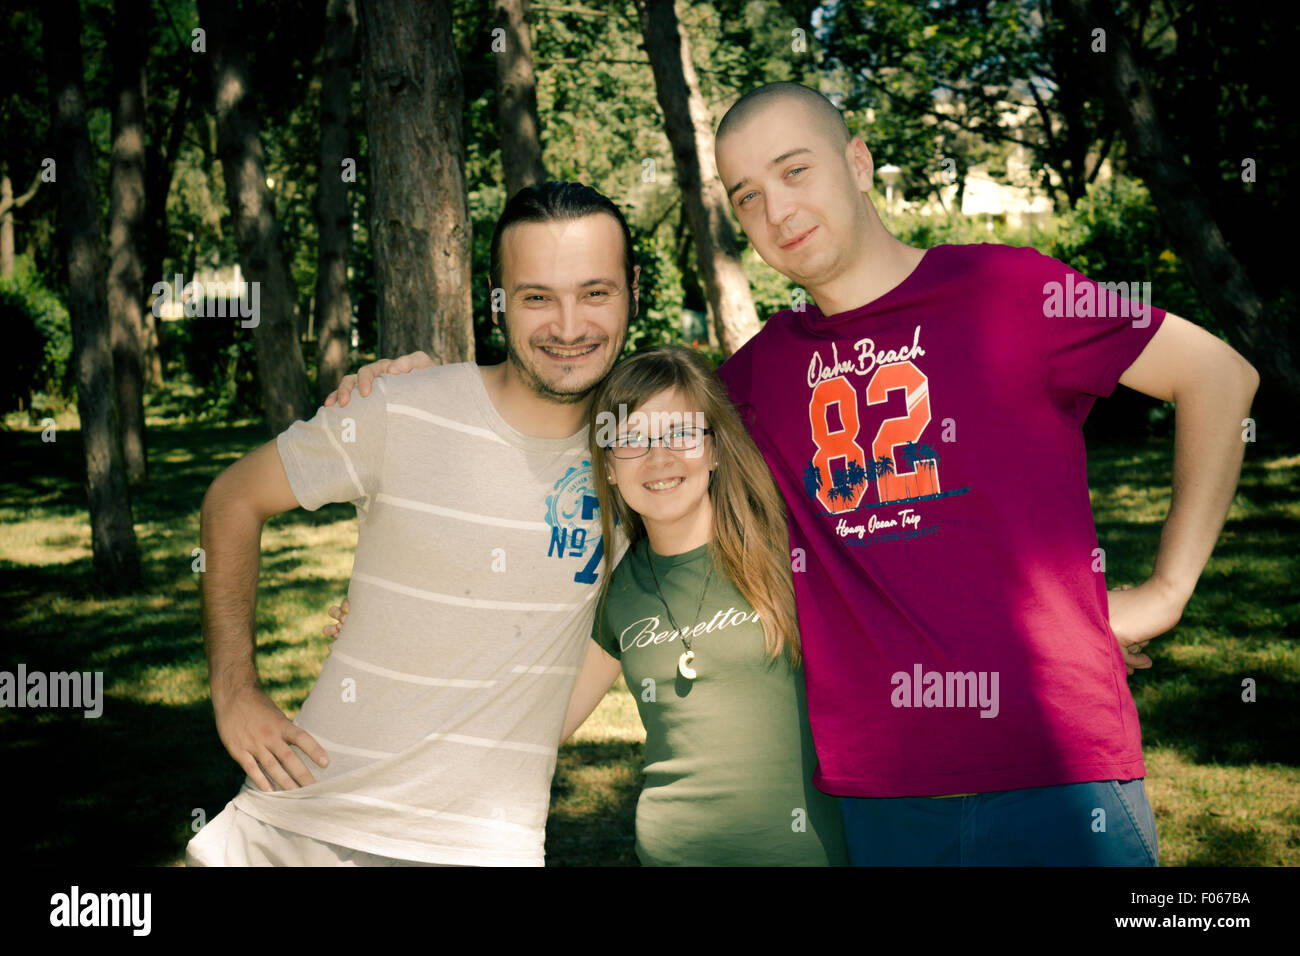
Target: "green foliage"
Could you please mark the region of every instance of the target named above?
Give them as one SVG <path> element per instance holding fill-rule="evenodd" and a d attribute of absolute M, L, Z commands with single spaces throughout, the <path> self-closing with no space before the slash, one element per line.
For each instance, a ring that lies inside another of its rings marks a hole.
<path fill-rule="evenodd" d="M 30 257 L 17 256 L 13 277 L 0 278 L 0 324 L 7 332 L 7 373 L 0 391 L 0 412 L 26 408 L 32 413 L 59 410 L 74 393 L 71 378 L 72 337 L 69 314 L 57 295 L 43 284 Z"/>
<path fill-rule="evenodd" d="M 834 5 L 820 34 L 825 48 L 825 62 L 844 91 L 842 103 L 851 132 L 864 137 L 878 164 L 898 165 L 911 192 L 920 191 L 919 199 L 946 181 L 943 161 L 948 158 L 957 177 L 980 163 L 1003 168 L 1010 146 L 1003 116 L 1009 105 L 1030 101 L 1023 84 L 1041 70 L 1042 32 L 1025 13 L 1023 0 L 938 0 L 922 4 L 899 0 L 885 0 L 865 5 L 846 3 Z M 1029 115 L 1014 136 L 1032 147 L 1044 145 L 1037 116 Z M 1038 166 L 1056 159 L 1040 148 L 1031 153 L 1031 164 Z"/>
<path fill-rule="evenodd" d="M 1042 251 L 1064 262 L 1095 281 L 1151 281 L 1153 304 L 1219 332 L 1212 316 L 1199 297 L 1181 261 L 1170 248 L 1156 209 L 1144 184 L 1129 177 L 1116 177 L 1106 182 L 1091 184 L 1074 210 L 1058 218 L 1055 238 L 1042 247 Z"/>
<path fill-rule="evenodd" d="M 648 235 L 634 228 L 633 239 L 636 250 L 635 262 L 641 266 L 640 280 L 640 302 L 637 316 L 630 322 L 625 354 L 652 345 L 675 343 L 680 340 L 684 298 L 681 270 L 677 261 L 674 236 L 667 228 Z"/>
<path fill-rule="evenodd" d="M 1195 322 L 1222 335 L 1210 312 L 1204 305 L 1177 255 L 1170 249 L 1149 192 L 1141 181 L 1126 177 L 1116 177 L 1105 182 L 1091 184 L 1073 211 L 1058 218 L 1054 238 L 1040 246 L 1041 251 L 1062 261 L 1095 281 L 1151 282 L 1151 304 Z M 1173 425 L 1172 406 L 1126 389 L 1119 389 L 1109 398 L 1096 403 L 1085 425 L 1085 435 L 1091 440 L 1098 438 L 1137 440 L 1151 434 L 1168 435 Z"/>
<path fill-rule="evenodd" d="M 747 247 L 741 257 L 741 264 L 750 287 L 757 314 L 761 322 L 765 321 L 779 311 L 793 307 L 795 303 L 794 294 L 796 287 L 789 279 L 765 263 L 751 247 Z M 812 301 L 806 297 L 805 301 Z"/>
<path fill-rule="evenodd" d="M 943 244 L 967 244 L 987 242 L 1010 242 L 1013 234 L 1003 223 L 995 222 L 991 231 L 983 221 L 962 216 L 947 217 L 912 215 L 888 216 L 882 214 L 882 219 L 888 231 L 907 244 L 920 248 Z"/>
<path fill-rule="evenodd" d="M 238 319 L 188 317 L 166 323 L 164 330 L 174 365 L 167 371 L 172 375 L 179 375 L 198 387 L 198 394 L 178 410 L 187 418 L 239 418 L 261 414 L 261 391 L 256 375 L 256 354 L 252 330 L 242 329 Z"/>

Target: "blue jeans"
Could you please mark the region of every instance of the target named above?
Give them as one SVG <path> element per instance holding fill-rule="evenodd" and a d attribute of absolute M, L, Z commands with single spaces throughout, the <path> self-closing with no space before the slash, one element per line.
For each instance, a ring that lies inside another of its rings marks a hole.
<path fill-rule="evenodd" d="M 1143 778 L 1120 782 L 1113 780 L 980 793 L 962 797 L 839 798 L 851 864 L 857 866 L 1156 866 L 1158 861 L 1158 843 L 1153 812 L 1146 797 Z"/>

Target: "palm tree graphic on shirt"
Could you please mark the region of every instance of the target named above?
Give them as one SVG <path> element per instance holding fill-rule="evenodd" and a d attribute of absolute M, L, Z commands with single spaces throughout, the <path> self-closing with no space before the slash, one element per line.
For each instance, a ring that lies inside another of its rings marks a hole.
<path fill-rule="evenodd" d="M 803 475 L 803 481 L 806 492 L 810 499 L 816 499 L 818 493 L 821 489 L 823 485 L 821 473 L 820 469 L 814 463 L 810 461 Z"/>
<path fill-rule="evenodd" d="M 826 494 L 827 501 L 831 503 L 852 500 L 857 493 L 874 475 L 874 462 L 865 466 L 853 460 L 844 468 L 836 469 L 832 466 L 832 483 Z M 810 461 L 803 474 L 804 488 L 810 499 L 816 500 L 824 485 L 822 473 L 816 464 Z"/>
<path fill-rule="evenodd" d="M 915 476 L 923 470 L 928 472 L 934 470 L 938 463 L 939 457 L 933 448 L 927 444 L 919 444 L 914 440 L 907 443 L 903 448 L 902 459 L 913 471 L 913 477 L 904 479 L 908 497 L 916 497 L 920 489 L 914 485 Z"/>

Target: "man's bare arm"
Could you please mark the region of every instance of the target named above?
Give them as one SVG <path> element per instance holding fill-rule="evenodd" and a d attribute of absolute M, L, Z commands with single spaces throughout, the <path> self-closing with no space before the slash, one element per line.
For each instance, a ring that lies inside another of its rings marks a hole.
<path fill-rule="evenodd" d="M 314 783 L 314 778 L 289 745 L 296 745 L 321 767 L 328 765 L 328 757 L 315 739 L 291 722 L 260 689 L 255 661 L 255 605 L 260 562 L 260 532 L 267 518 L 298 506 L 274 440 L 229 465 L 213 482 L 206 493 L 201 510 L 200 542 L 205 554 L 206 569 L 201 579 L 203 628 L 217 728 L 224 746 L 260 789 L 270 791 L 267 775 L 285 790 Z"/>
<path fill-rule="evenodd" d="M 1204 329 L 1175 315 L 1167 314 L 1162 326 L 1119 381 L 1123 385 L 1175 404 L 1175 441 L 1170 511 L 1164 524 L 1151 578 L 1134 589 L 1109 593 L 1112 629 L 1129 652 L 1176 625 L 1217 542 L 1237 486 L 1245 448 L 1240 433 L 1259 382 L 1258 373 L 1240 354 Z"/>

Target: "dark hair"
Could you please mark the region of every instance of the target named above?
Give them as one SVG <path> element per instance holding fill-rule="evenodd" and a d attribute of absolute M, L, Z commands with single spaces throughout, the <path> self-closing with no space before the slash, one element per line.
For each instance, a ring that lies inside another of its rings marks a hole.
<path fill-rule="evenodd" d="M 578 219 L 595 214 L 608 214 L 616 220 L 624 236 L 624 264 L 626 281 L 629 291 L 633 283 L 633 251 L 631 233 L 622 212 L 611 200 L 593 188 L 580 183 L 549 181 L 544 183 L 522 188 L 509 200 L 496 225 L 490 247 L 490 276 L 493 288 L 502 287 L 500 255 L 501 238 L 506 228 L 513 224 Z"/>

